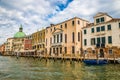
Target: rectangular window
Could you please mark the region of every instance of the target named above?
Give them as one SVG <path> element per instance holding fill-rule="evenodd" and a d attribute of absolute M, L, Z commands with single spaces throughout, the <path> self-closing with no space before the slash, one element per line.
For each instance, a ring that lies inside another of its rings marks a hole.
<path fill-rule="evenodd" d="M 102 17 L 101 20 L 101 22 L 104 22 L 104 17 Z"/>
<path fill-rule="evenodd" d="M 65 23 L 65 28 L 67 28 L 67 23 Z"/>
<path fill-rule="evenodd" d="M 74 26 L 74 21 L 72 21 L 72 26 Z"/>
<path fill-rule="evenodd" d="M 60 47 L 60 54 L 62 54 L 62 47 Z"/>
<path fill-rule="evenodd" d="M 65 43 L 67 43 L 67 34 L 65 34 Z"/>
<path fill-rule="evenodd" d="M 55 40 L 56 36 L 54 34 L 54 42 L 55 44 Z"/>
<path fill-rule="evenodd" d="M 60 25 L 60 28 L 62 28 L 62 25 Z"/>
<path fill-rule="evenodd" d="M 67 47 L 64 47 L 64 50 L 66 54 L 67 52 Z"/>
<path fill-rule="evenodd" d="M 97 40 L 97 44 L 100 44 L 100 37 L 98 37 Z"/>
<path fill-rule="evenodd" d="M 53 53 L 55 53 L 55 48 L 53 48 Z"/>
<path fill-rule="evenodd" d="M 98 19 L 96 19 L 96 23 L 99 23 L 101 21 Z"/>
<path fill-rule="evenodd" d="M 101 39 L 103 44 L 107 43 L 105 42 L 105 40 L 106 42 L 105 37 L 102 37 Z"/>
<path fill-rule="evenodd" d="M 72 51 L 73 55 L 75 52 L 75 48 L 76 47 L 72 46 Z"/>
<path fill-rule="evenodd" d="M 105 31 L 105 26 L 101 26 L 101 31 Z"/>
<path fill-rule="evenodd" d="M 57 43 L 59 43 L 59 34 L 57 34 Z"/>
<path fill-rule="evenodd" d="M 62 32 L 60 35 L 60 42 L 62 42 Z"/>
<path fill-rule="evenodd" d="M 96 31 L 99 32 L 100 32 L 100 27 L 96 27 Z"/>
<path fill-rule="evenodd" d="M 94 28 L 91 28 L 91 33 L 94 33 Z"/>
<path fill-rule="evenodd" d="M 95 38 L 91 38 L 91 45 L 95 45 Z"/>
<path fill-rule="evenodd" d="M 111 30 L 111 25 L 107 25 L 107 30 Z"/>
<path fill-rule="evenodd" d="M 112 43 L 112 36 L 108 36 L 108 42 L 109 44 Z"/>
<path fill-rule="evenodd" d="M 84 30 L 84 34 L 87 34 L 87 32 L 88 31 Z"/>
<path fill-rule="evenodd" d="M 78 24 L 80 24 L 80 21 L 78 19 Z"/>
<path fill-rule="evenodd" d="M 72 41 L 74 44 L 75 41 L 75 37 L 74 39 L 75 35 L 74 37 L 74 31 L 72 34 Z"/>
<path fill-rule="evenodd" d="M 78 41 L 80 41 L 80 32 L 78 32 Z"/>
<path fill-rule="evenodd" d="M 87 39 L 84 39 L 84 44 L 86 47 L 87 43 Z"/>

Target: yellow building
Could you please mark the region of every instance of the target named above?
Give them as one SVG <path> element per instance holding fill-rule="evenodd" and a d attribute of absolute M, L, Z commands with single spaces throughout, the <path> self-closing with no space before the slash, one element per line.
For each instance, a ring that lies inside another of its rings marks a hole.
<path fill-rule="evenodd" d="M 81 30 L 82 31 L 81 29 L 84 25 L 85 27 L 88 22 L 89 24 L 89 22 L 83 19 L 76 17 L 73 18 L 60 23 L 53 25 L 55 24 L 51 24 L 51 26 L 47 27 L 46 30 L 46 34 L 45 38 L 46 40 L 46 44 L 47 54 L 51 55 L 55 55 L 59 56 L 63 53 L 67 54 L 71 54 L 75 55 L 80 54 L 82 47 L 82 34 Z"/>
<path fill-rule="evenodd" d="M 45 29 L 38 31 L 32 34 L 32 48 L 35 50 L 39 51 L 43 51 L 45 48 Z"/>

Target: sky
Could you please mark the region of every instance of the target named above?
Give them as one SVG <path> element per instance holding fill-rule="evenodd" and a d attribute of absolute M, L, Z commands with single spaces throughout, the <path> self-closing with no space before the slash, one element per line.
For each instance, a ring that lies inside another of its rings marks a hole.
<path fill-rule="evenodd" d="M 4 43 L 7 39 L 8 38 L 13 37 L 15 33 L 19 30 L 20 25 L 22 24 L 24 31 L 26 34 L 27 35 L 31 34 L 34 32 L 42 29 L 49 26 L 51 24 L 56 24 L 64 21 L 71 18 L 76 17 L 82 18 L 91 22 L 93 22 L 93 16 L 99 12 L 105 12 L 112 16 L 114 18 L 120 18 L 120 0 L 0 0 L 0 44 Z"/>

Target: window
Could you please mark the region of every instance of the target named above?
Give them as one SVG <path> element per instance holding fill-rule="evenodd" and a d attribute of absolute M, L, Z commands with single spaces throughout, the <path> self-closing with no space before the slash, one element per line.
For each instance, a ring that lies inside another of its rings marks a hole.
<path fill-rule="evenodd" d="M 96 23 L 99 23 L 100 22 L 99 19 L 96 19 Z"/>
<path fill-rule="evenodd" d="M 78 19 L 78 24 L 80 24 L 80 21 Z"/>
<path fill-rule="evenodd" d="M 91 38 L 91 45 L 95 45 L 95 38 Z"/>
<path fill-rule="evenodd" d="M 54 44 L 56 41 L 55 40 L 56 36 L 54 34 Z"/>
<path fill-rule="evenodd" d="M 119 24 L 119 29 L 120 27 L 120 22 Z"/>
<path fill-rule="evenodd" d="M 100 44 L 100 37 L 98 37 L 97 40 L 97 44 Z"/>
<path fill-rule="evenodd" d="M 102 37 L 101 39 L 103 44 L 105 44 L 105 40 L 106 42 L 105 37 Z"/>
<path fill-rule="evenodd" d="M 60 35 L 60 42 L 62 42 L 62 32 Z"/>
<path fill-rule="evenodd" d="M 108 36 L 108 43 L 112 43 L 112 36 Z"/>
<path fill-rule="evenodd" d="M 60 54 L 62 54 L 62 47 L 60 47 Z"/>
<path fill-rule="evenodd" d="M 66 54 L 67 52 L 67 47 L 64 47 L 64 50 Z"/>
<path fill-rule="evenodd" d="M 53 53 L 55 53 L 55 48 L 53 48 Z"/>
<path fill-rule="evenodd" d="M 94 28 L 91 28 L 91 33 L 94 33 Z"/>
<path fill-rule="evenodd" d="M 52 33 L 52 29 L 51 27 L 51 31 Z"/>
<path fill-rule="evenodd" d="M 105 26 L 101 26 L 101 31 L 105 31 Z"/>
<path fill-rule="evenodd" d="M 72 51 L 73 55 L 75 52 L 75 48 L 76 47 L 72 46 Z"/>
<path fill-rule="evenodd" d="M 107 25 L 107 30 L 111 30 L 111 25 Z"/>
<path fill-rule="evenodd" d="M 72 42 L 74 43 L 75 40 L 74 39 L 75 35 L 74 37 L 74 31 L 72 34 Z"/>
<path fill-rule="evenodd" d="M 78 41 L 80 41 L 80 32 L 78 32 Z"/>
<path fill-rule="evenodd" d="M 84 30 L 84 34 L 87 34 L 87 32 L 88 31 Z"/>
<path fill-rule="evenodd" d="M 84 44 L 86 47 L 87 43 L 87 39 L 84 39 Z"/>
<path fill-rule="evenodd" d="M 57 34 L 57 43 L 59 43 L 59 34 Z"/>
<path fill-rule="evenodd" d="M 62 25 L 60 25 L 60 28 L 62 28 Z"/>
<path fill-rule="evenodd" d="M 67 43 L 67 34 L 65 34 L 65 43 Z"/>
<path fill-rule="evenodd" d="M 96 31 L 99 32 L 100 32 L 100 27 L 96 27 Z"/>
<path fill-rule="evenodd" d="M 101 22 L 104 22 L 104 17 L 102 17 L 101 20 Z"/>
<path fill-rule="evenodd" d="M 67 28 L 67 23 L 65 23 L 65 28 Z"/>
<path fill-rule="evenodd" d="M 74 26 L 74 21 L 72 21 L 72 26 Z"/>

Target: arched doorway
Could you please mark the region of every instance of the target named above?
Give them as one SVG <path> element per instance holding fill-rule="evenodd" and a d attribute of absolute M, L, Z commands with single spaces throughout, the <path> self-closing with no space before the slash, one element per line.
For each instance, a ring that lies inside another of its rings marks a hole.
<path fill-rule="evenodd" d="M 102 49 L 100 49 L 100 57 L 104 57 L 104 50 Z"/>

